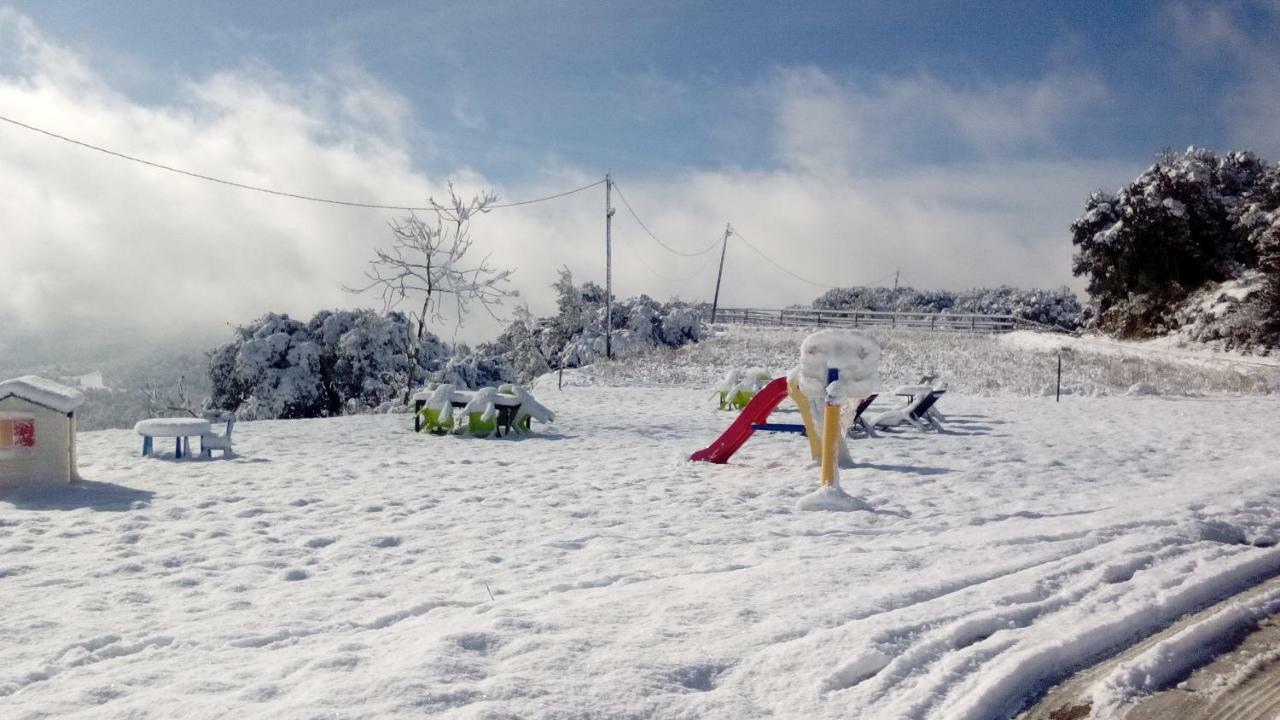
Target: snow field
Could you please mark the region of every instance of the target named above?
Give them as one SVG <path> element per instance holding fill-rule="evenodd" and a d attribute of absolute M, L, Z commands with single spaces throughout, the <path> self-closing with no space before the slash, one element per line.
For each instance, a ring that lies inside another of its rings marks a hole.
<path fill-rule="evenodd" d="M 1189 348 L 1166 347 L 1163 341 L 1133 343 L 1024 331 L 1000 335 L 973 335 L 861 329 L 881 344 L 881 384 L 884 388 L 917 383 L 923 374 L 936 374 L 953 393 L 985 396 L 1028 397 L 1053 393 L 1058 348 L 1070 348 L 1074 352 L 1063 354 L 1063 392 L 1075 395 L 1124 395 L 1135 383 L 1149 384 L 1152 394 L 1182 396 L 1280 393 L 1280 360 Z M 720 326 L 711 337 L 677 350 L 660 350 L 644 355 L 582 369 L 588 383 L 668 385 L 694 384 L 711 388 L 726 369 L 748 361 L 783 371 L 796 365 L 798 345 L 814 329 Z M 1227 360 L 1239 360 L 1249 364 L 1231 365 Z"/>
<path fill-rule="evenodd" d="M 731 422 L 704 388 L 546 386 L 534 390 L 558 414 L 555 426 L 520 441 L 416 436 L 407 415 L 238 423 L 235 459 L 173 462 L 138 457 L 140 438 L 125 430 L 81 434 L 82 488 L 0 495 L 0 591 L 7 617 L 0 629 L 0 715 L 7 717 L 540 718 L 978 718 L 1008 715 L 1047 684 L 1152 632 L 1178 616 L 1280 573 L 1277 463 L 1268 445 L 1280 411 L 1269 399 L 1132 397 L 1041 399 L 944 397 L 949 434 L 895 433 L 851 444 L 857 467 L 842 472 L 842 486 L 872 508 L 862 513 L 796 512 L 796 501 L 818 484 L 802 437 L 758 433 L 725 467 L 684 461 Z M 1115 699 L 1147 691 L 1143 682 L 1108 684 Z"/>

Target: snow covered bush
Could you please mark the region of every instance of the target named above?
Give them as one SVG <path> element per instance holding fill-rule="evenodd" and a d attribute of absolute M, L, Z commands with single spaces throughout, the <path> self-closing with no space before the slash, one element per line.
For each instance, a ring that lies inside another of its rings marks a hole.
<path fill-rule="evenodd" d="M 407 316 L 394 312 L 383 316 L 369 310 L 350 311 L 322 311 L 306 324 L 272 312 L 236 330 L 236 339 L 210 353 L 209 370 L 211 386 L 210 407 L 234 412 L 242 419 L 268 419 L 330 416 L 377 407 L 396 397 L 406 384 L 410 365 L 411 328 Z M 446 347 L 432 335 L 420 346 L 419 361 L 423 370 L 434 370 L 446 357 Z"/>
<path fill-rule="evenodd" d="M 889 311 L 900 312 L 943 313 L 1005 314 L 1038 323 L 1068 329 L 1079 328 L 1082 308 L 1074 293 L 1066 287 L 1051 290 L 1014 288 L 1009 286 L 955 292 L 943 290 L 918 290 L 911 288 L 856 287 L 833 289 L 816 299 L 812 304 L 815 309 Z"/>
<path fill-rule="evenodd" d="M 508 352 L 498 343 L 482 343 L 473 350 L 466 344 L 459 344 L 455 351 L 431 377 L 434 382 L 451 384 L 458 388 L 476 389 L 495 386 L 516 381 L 517 375 Z"/>
<path fill-rule="evenodd" d="M 369 310 L 320 312 L 306 324 L 274 312 L 236 330 L 235 340 L 209 353 L 210 407 L 236 412 L 241 419 L 320 417 L 360 412 L 403 402 L 403 392 L 413 377 L 415 387 L 426 379 L 471 389 L 532 380 L 557 367 L 579 367 L 605 358 L 605 291 L 591 282 L 576 287 L 566 269 L 556 284 L 559 310 L 556 316 L 535 319 L 526 308 L 517 308 L 513 321 L 495 341 L 451 348 L 429 333 L 417 340 L 418 321 L 399 312 L 379 314 Z M 705 327 L 696 308 L 677 302 L 662 304 L 645 295 L 614 304 L 612 346 L 615 357 L 634 355 L 662 347 L 677 347 L 702 338 Z"/>
<path fill-rule="evenodd" d="M 516 381 L 525 382 L 550 369 L 580 367 L 606 358 L 605 326 L 607 319 L 605 291 L 593 282 L 575 285 L 570 270 L 563 268 L 554 286 L 557 296 L 558 313 L 553 317 L 533 319 L 525 310 L 497 341 L 511 365 Z M 677 347 L 700 340 L 705 332 L 705 325 L 697 308 L 676 300 L 664 304 L 644 295 L 614 302 L 611 325 L 613 329 L 611 343 L 614 357 L 623 357 L 663 347 Z"/>
<path fill-rule="evenodd" d="M 1280 294 L 1280 258 L 1270 255 L 1280 193 L 1277 169 L 1247 152 L 1233 152 L 1221 157 L 1204 149 L 1190 148 L 1180 155 L 1167 152 L 1130 184 L 1114 193 L 1099 191 L 1090 196 L 1083 215 L 1071 225 L 1074 246 L 1073 272 L 1088 278 L 1088 291 L 1097 310 L 1090 323 L 1103 331 L 1124 337 L 1151 337 L 1179 330 L 1192 320 L 1202 326 L 1195 333 L 1237 347 L 1276 346 L 1280 339 L 1274 320 Z M 1262 272 L 1264 288 L 1276 288 L 1257 295 L 1236 312 L 1215 314 L 1230 321 L 1206 329 L 1200 309 L 1207 301 L 1198 291 L 1219 295 L 1215 287 L 1241 278 L 1251 271 Z"/>

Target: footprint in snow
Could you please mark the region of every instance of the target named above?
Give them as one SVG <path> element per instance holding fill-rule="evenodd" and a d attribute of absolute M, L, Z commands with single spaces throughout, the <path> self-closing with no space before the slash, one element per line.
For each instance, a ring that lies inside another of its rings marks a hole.
<path fill-rule="evenodd" d="M 372 546 L 380 548 L 387 548 L 399 546 L 402 542 L 400 537 L 396 536 L 383 536 L 374 539 L 371 543 Z"/>
<path fill-rule="evenodd" d="M 688 690 L 696 692 L 706 692 L 714 689 L 716 678 L 727 669 L 728 665 L 718 664 L 695 664 L 678 668 L 668 675 L 668 679 L 674 683 Z"/>
<path fill-rule="evenodd" d="M 480 632 L 458 634 L 452 638 L 459 648 L 469 652 L 484 655 L 490 652 L 501 644 L 501 639 L 496 635 Z"/>

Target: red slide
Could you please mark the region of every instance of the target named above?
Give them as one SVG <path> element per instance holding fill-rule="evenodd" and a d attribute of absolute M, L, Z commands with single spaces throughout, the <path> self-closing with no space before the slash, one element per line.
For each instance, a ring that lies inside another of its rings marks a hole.
<path fill-rule="evenodd" d="M 788 382 L 785 376 L 771 381 L 755 395 L 733 423 L 709 446 L 692 454 L 691 460 L 724 464 L 739 449 L 754 432 L 753 425 L 765 423 L 771 413 L 788 395 Z"/>

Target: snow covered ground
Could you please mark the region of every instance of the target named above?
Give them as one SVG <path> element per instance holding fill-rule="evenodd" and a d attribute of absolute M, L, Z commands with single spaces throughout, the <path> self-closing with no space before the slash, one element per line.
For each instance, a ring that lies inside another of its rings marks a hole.
<path fill-rule="evenodd" d="M 1078 395 L 1125 395 L 1138 383 L 1159 395 L 1182 396 L 1280 393 L 1280 359 L 1224 353 L 1203 346 L 1176 348 L 1158 346 L 1159 340 L 1146 343 L 1121 342 L 1092 336 L 1080 338 L 1063 334 L 1022 331 L 1001 335 L 976 335 L 880 330 L 867 331 L 882 344 L 881 375 L 885 387 L 915 383 L 925 373 L 949 382 L 951 390 L 970 395 L 1025 397 L 1053 393 L 1059 352 L 1063 349 L 1063 392 Z M 709 387 L 722 377 L 726 368 L 760 364 L 780 373 L 795 365 L 799 344 L 810 330 L 799 328 L 758 328 L 730 326 L 719 328 L 711 338 L 678 350 L 661 351 L 615 363 L 600 363 L 581 372 L 586 381 L 613 384 L 695 384 Z M 581 380 L 566 373 L 566 382 Z"/>
<path fill-rule="evenodd" d="M 727 466 L 685 462 L 729 423 L 705 387 L 592 386 L 576 374 L 561 392 L 544 383 L 538 397 L 558 412 L 553 428 L 519 441 L 415 436 L 406 415 L 237 424 L 237 459 L 177 462 L 139 457 L 140 438 L 125 430 L 82 433 L 79 453 L 86 486 L 72 490 L 0 494 L 0 716 L 7 718 L 386 718 L 988 718 L 1008 715 L 1052 681 L 1150 634 L 1181 614 L 1280 574 L 1280 464 L 1272 445 L 1280 408 L 1269 398 L 1065 397 L 1063 401 L 950 393 L 938 406 L 952 419 L 944 436 L 903 432 L 851 445 L 859 467 L 842 472 L 843 486 L 872 505 L 871 512 L 798 512 L 795 501 L 818 483 L 802 437 L 757 434 Z M 1106 687 L 1110 704 L 1148 689 L 1136 674 Z M 1158 678 L 1169 667 L 1154 653 L 1141 669 Z"/>

